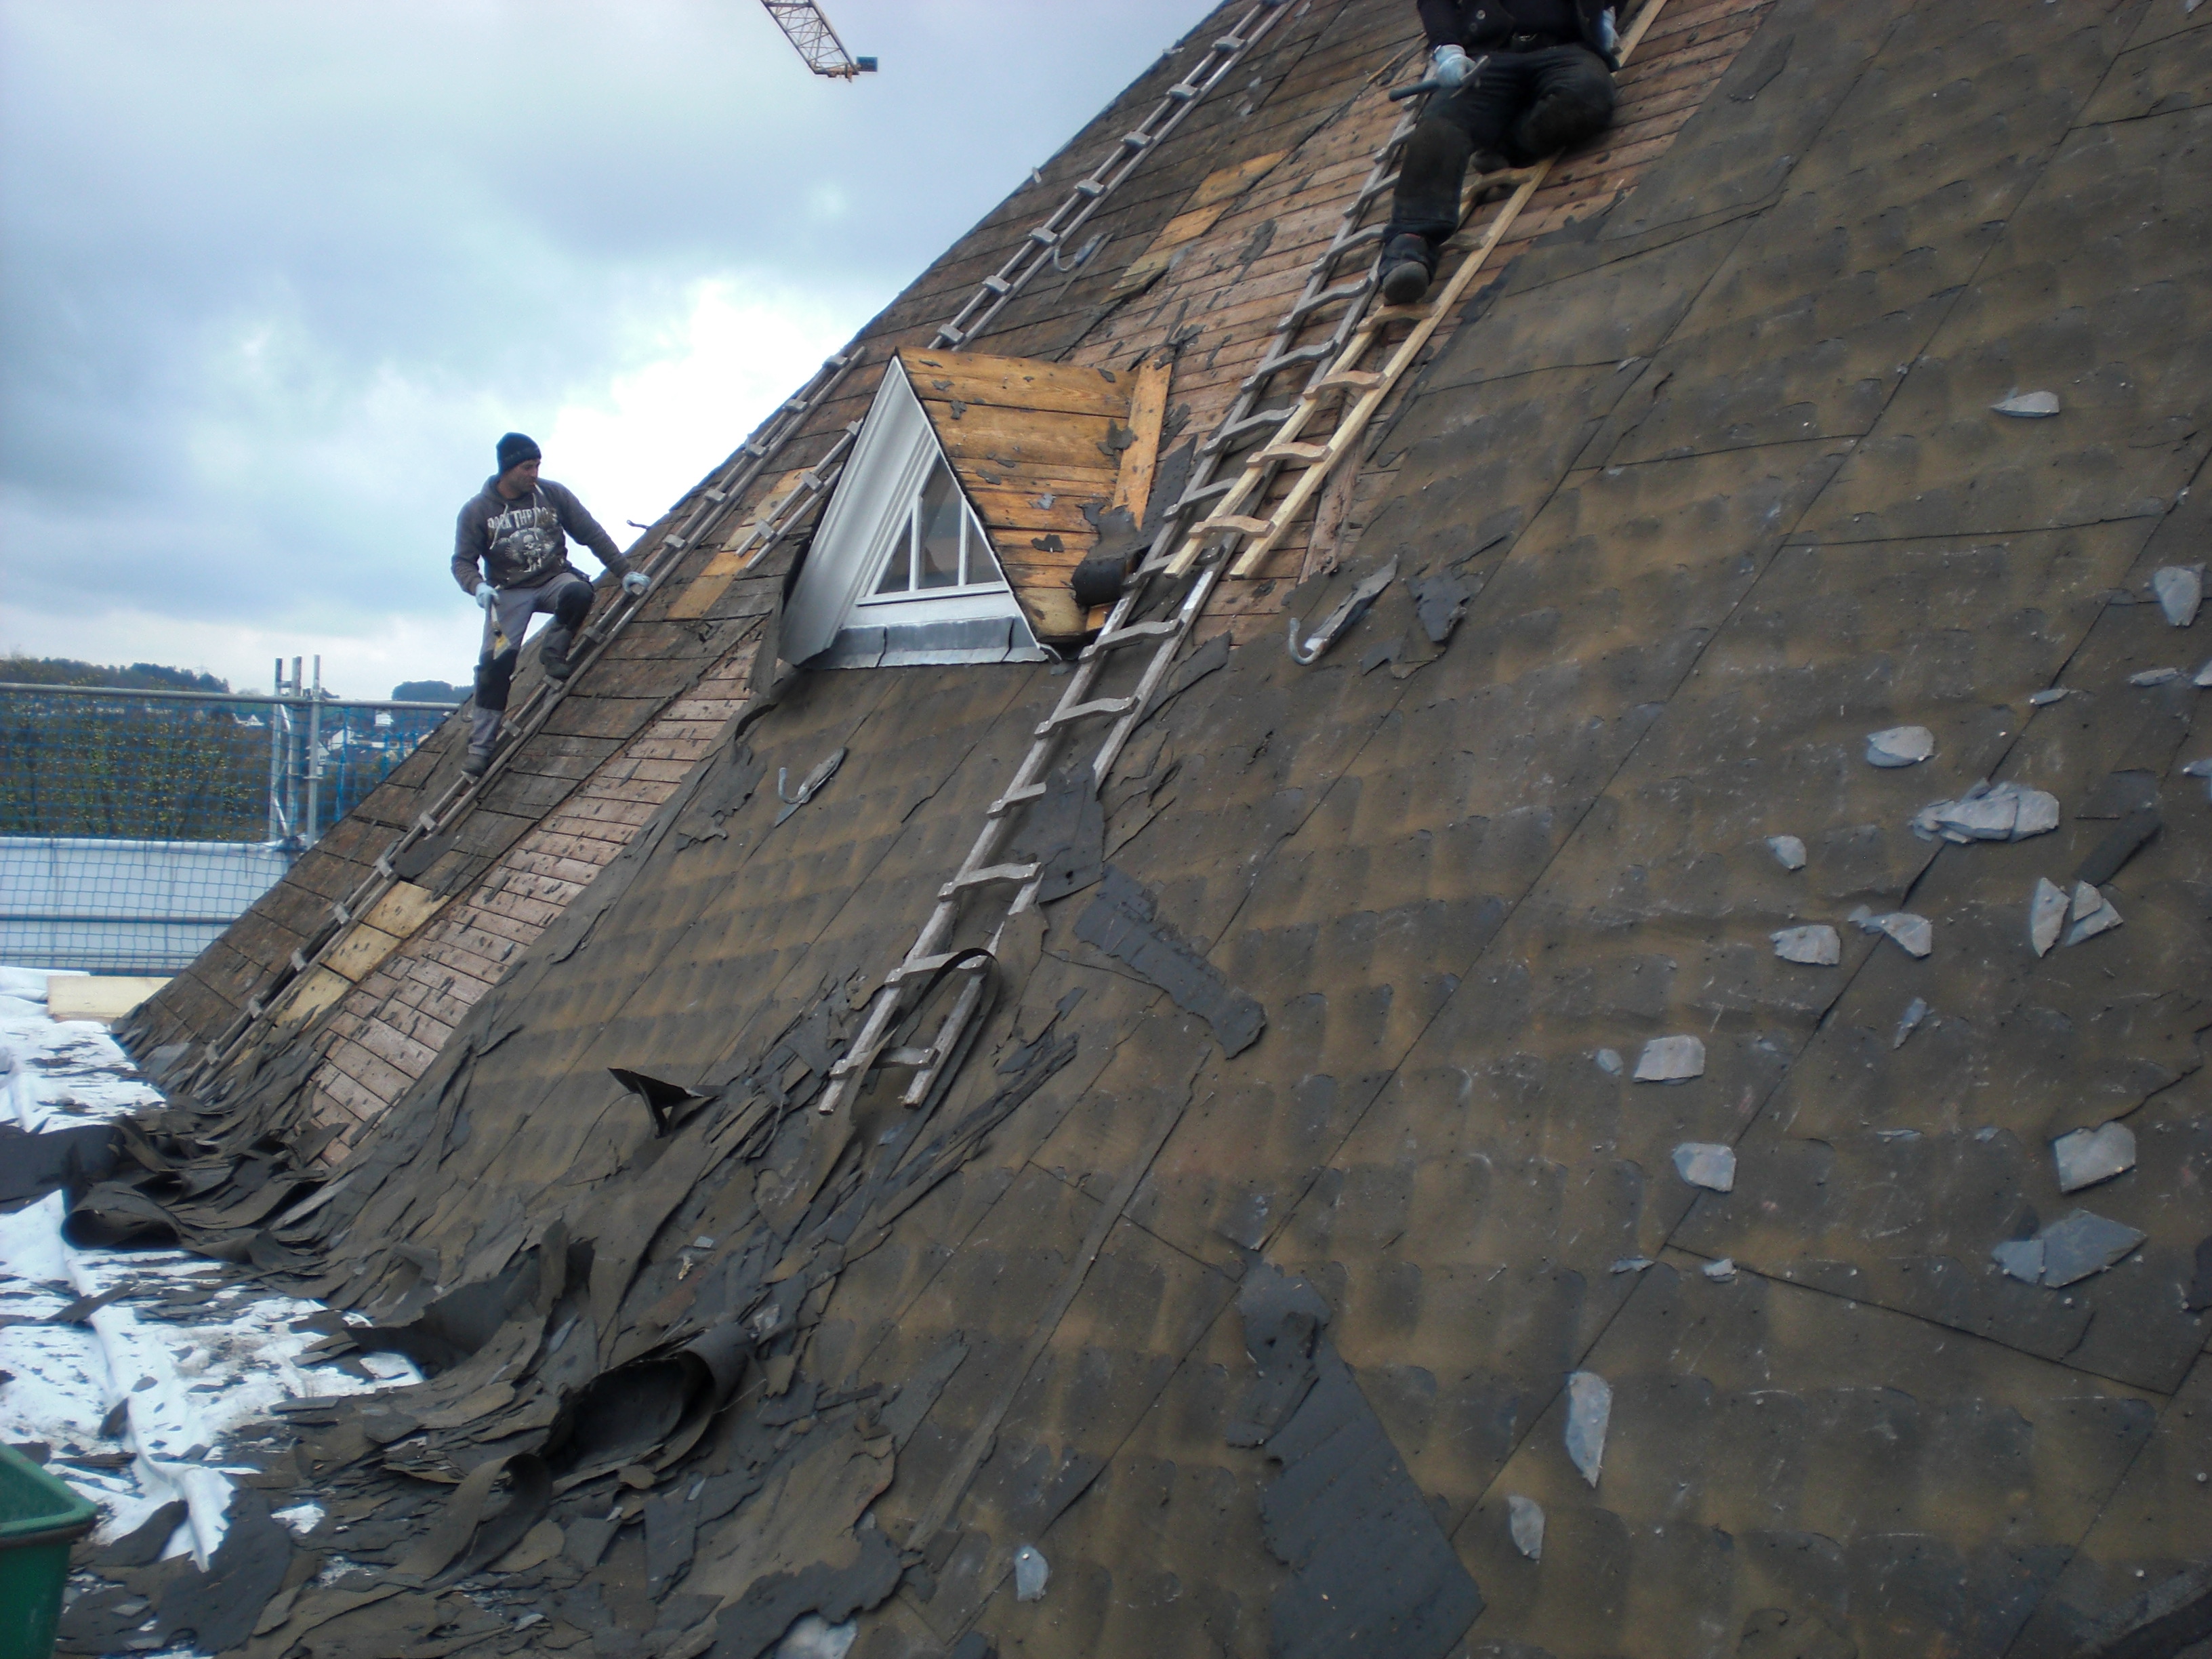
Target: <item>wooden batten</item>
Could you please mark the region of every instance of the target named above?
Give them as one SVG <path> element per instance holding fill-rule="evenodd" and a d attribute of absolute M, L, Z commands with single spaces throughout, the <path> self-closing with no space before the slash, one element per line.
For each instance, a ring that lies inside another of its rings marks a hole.
<path fill-rule="evenodd" d="M 1123 486 L 1126 458 L 1143 447 L 1141 434 L 1132 429 L 1132 403 L 1141 374 L 1015 358 L 907 350 L 899 358 L 954 473 L 983 523 L 1023 613 L 1039 638 L 1067 640 L 1085 632 L 1085 620 L 1068 586 L 1074 568 L 1097 541 L 1091 517 L 1116 499 Z M 1157 454 L 1157 417 L 1148 455 Z M 1164 406 L 1164 385 L 1155 401 Z"/>

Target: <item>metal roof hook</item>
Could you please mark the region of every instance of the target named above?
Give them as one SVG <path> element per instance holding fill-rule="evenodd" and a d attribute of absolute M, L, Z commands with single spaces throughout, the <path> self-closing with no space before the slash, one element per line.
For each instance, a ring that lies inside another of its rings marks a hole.
<path fill-rule="evenodd" d="M 1288 618 L 1287 650 L 1293 661 L 1309 666 L 1319 659 L 1336 640 L 1358 621 L 1397 574 L 1398 561 L 1395 556 L 1382 567 L 1369 575 L 1317 626 L 1301 647 L 1299 641 L 1301 621 L 1295 614 Z"/>
<path fill-rule="evenodd" d="M 776 787 L 779 799 L 784 803 L 784 809 L 774 821 L 779 824 L 807 803 L 836 771 L 848 753 L 848 750 L 840 748 L 821 763 L 802 781 L 796 795 L 787 792 L 788 767 L 779 767 Z"/>

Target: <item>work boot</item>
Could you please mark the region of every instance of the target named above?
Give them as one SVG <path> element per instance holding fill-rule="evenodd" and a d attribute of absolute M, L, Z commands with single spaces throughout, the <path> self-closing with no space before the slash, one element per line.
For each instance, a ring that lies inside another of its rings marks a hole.
<path fill-rule="evenodd" d="M 568 653 L 574 637 L 572 629 L 556 623 L 545 630 L 541 652 L 541 662 L 547 675 L 556 682 L 564 681 L 573 671 Z"/>
<path fill-rule="evenodd" d="M 1425 238 L 1408 234 L 1394 237 L 1386 246 L 1380 264 L 1382 274 L 1380 294 L 1384 302 L 1394 307 L 1416 303 L 1426 292 L 1433 274 L 1435 252 Z"/>
<path fill-rule="evenodd" d="M 480 778 L 487 774 L 492 765 L 493 753 L 492 749 L 471 747 L 468 750 L 461 766 L 462 774 L 471 778 Z"/>

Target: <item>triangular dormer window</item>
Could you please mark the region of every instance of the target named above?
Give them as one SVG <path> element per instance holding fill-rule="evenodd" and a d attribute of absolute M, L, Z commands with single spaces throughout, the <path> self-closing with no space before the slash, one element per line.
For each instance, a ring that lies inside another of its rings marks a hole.
<path fill-rule="evenodd" d="M 890 362 L 786 609 L 786 654 L 815 667 L 860 667 L 910 664 L 1046 659 L 1006 579 L 988 534 L 952 468 L 902 367 Z"/>

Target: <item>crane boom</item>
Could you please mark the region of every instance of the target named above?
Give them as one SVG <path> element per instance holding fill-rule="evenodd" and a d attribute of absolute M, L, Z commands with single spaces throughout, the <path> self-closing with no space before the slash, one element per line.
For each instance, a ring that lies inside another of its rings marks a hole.
<path fill-rule="evenodd" d="M 878 61 L 872 58 L 854 58 L 847 50 L 815 0 L 761 0 L 766 10 L 794 46 L 811 72 L 817 76 L 850 80 L 861 73 L 875 71 Z"/>

